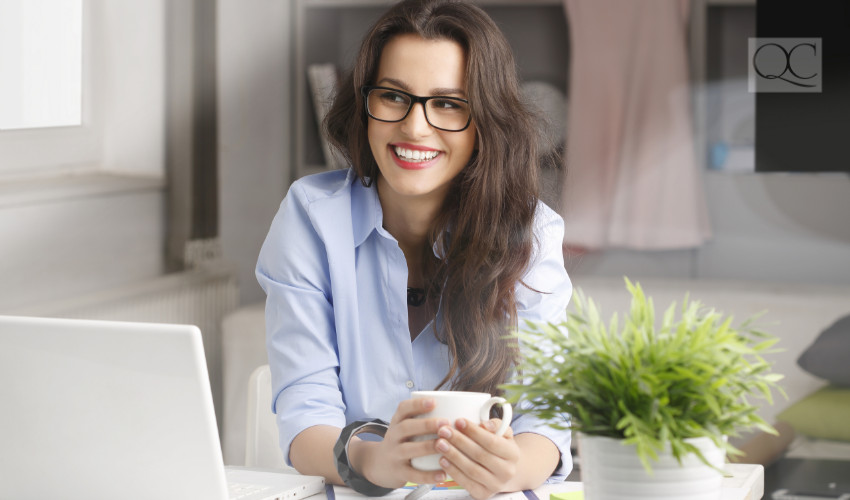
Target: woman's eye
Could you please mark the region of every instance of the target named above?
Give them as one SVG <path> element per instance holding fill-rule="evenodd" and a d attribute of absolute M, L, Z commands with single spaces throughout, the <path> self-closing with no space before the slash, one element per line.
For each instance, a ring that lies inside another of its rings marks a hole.
<path fill-rule="evenodd" d="M 432 100 L 434 108 L 438 110 L 458 110 L 463 108 L 462 103 L 461 102 L 448 99 L 436 99 Z"/>
<path fill-rule="evenodd" d="M 402 94 L 395 92 L 383 92 L 380 97 L 382 101 L 389 103 L 398 104 L 406 104 L 407 100 L 406 96 Z"/>

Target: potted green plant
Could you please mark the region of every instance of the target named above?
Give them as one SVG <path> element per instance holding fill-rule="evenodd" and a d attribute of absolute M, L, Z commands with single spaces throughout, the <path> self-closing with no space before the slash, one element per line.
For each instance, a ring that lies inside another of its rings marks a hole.
<path fill-rule="evenodd" d="M 762 398 L 772 403 L 771 391 L 783 376 L 774 373 L 762 356 L 777 341 L 754 328 L 752 317 L 733 328 L 732 319 L 685 296 L 680 308 L 672 302 L 657 323 L 653 300 L 646 297 L 640 285 L 624 279 L 631 296 L 631 307 L 620 322 L 616 313 L 606 325 L 596 304 L 577 289 L 573 305 L 563 324 L 529 322 L 516 333 L 523 353 L 516 379 L 503 387 L 510 401 L 528 400 L 533 406 L 531 411 L 557 427 L 566 426 L 563 414 L 570 414 L 570 427 L 578 433 L 582 477 L 586 499 L 641 498 L 718 498 L 725 455 L 741 453 L 725 439 L 753 426 L 775 434 L 775 430 L 759 416 L 751 398 Z"/>

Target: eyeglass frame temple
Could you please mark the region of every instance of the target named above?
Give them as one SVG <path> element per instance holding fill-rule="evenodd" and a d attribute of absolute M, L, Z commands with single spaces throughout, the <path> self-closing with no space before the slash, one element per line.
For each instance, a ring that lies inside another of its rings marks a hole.
<path fill-rule="evenodd" d="M 471 123 L 472 117 L 470 112 L 466 123 L 463 128 L 455 130 L 438 127 L 432 124 L 427 114 L 426 104 L 428 100 L 437 99 L 447 99 L 460 101 L 468 105 L 469 101 L 463 98 L 448 96 L 429 96 L 423 97 L 415 95 L 405 91 L 393 88 L 380 86 L 361 86 L 361 93 L 364 98 L 364 107 L 369 117 L 378 121 L 389 123 L 397 123 L 405 120 L 416 103 L 422 104 L 424 115 L 428 124 L 436 129 L 449 132 L 460 132 L 466 130 Z M 400 93 L 405 95 L 411 98 L 411 102 L 404 116 L 397 120 L 386 120 L 375 117 L 370 111 L 368 105 L 368 94 L 374 89 L 382 89 Z"/>

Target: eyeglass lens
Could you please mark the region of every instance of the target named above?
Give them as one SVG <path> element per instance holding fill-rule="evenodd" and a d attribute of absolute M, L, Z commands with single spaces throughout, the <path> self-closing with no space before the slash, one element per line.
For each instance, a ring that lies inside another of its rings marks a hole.
<path fill-rule="evenodd" d="M 447 97 L 429 98 L 424 107 L 426 119 L 433 127 L 451 131 L 456 131 L 464 129 L 468 125 L 470 113 L 468 104 L 460 100 Z M 370 90 L 367 96 L 367 105 L 370 115 L 375 119 L 392 122 L 403 120 L 412 106 L 412 99 L 404 93 L 379 88 Z"/>

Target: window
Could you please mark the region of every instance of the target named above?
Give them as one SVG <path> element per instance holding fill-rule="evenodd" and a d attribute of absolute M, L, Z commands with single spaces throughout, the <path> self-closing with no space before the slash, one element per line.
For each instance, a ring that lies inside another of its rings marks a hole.
<path fill-rule="evenodd" d="M 89 0 L 0 0 L 0 176 L 22 174 L 26 175 L 36 171 L 78 169 L 82 164 L 90 168 L 96 163 L 99 149 L 99 136 L 94 125 L 90 96 L 88 35 L 91 30 Z"/>
<path fill-rule="evenodd" d="M 82 125 L 82 0 L 0 0 L 0 130 Z"/>
<path fill-rule="evenodd" d="M 164 163 L 166 0 L 0 0 L 0 157 L 0 179 L 84 172 L 102 172 L 161 177 L 165 174 Z"/>

